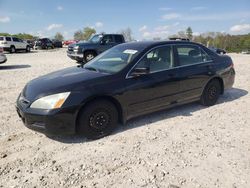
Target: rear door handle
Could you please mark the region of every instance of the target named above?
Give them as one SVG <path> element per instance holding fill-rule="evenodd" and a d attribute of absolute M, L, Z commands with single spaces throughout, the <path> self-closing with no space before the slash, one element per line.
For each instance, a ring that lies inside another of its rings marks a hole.
<path fill-rule="evenodd" d="M 178 75 L 175 73 L 169 73 L 168 76 L 171 77 L 176 77 Z"/>

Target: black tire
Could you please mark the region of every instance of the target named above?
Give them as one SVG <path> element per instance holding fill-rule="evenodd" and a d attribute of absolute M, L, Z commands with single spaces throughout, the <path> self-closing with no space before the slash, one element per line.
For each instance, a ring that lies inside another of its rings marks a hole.
<path fill-rule="evenodd" d="M 11 46 L 10 49 L 10 53 L 15 53 L 16 51 L 15 46 Z"/>
<path fill-rule="evenodd" d="M 77 133 L 78 133 L 83 135 L 89 139 L 97 139 L 105 136 L 110 134 L 115 128 L 117 126 L 118 120 L 118 115 L 117 110 L 113 103 L 105 100 L 95 100 L 97 101 L 92 102 L 85 107 L 84 108 L 80 113 L 78 118 L 77 127 Z"/>
<path fill-rule="evenodd" d="M 89 52 L 85 52 L 84 54 L 84 58 L 85 62 L 87 62 L 93 59 L 96 55 L 94 52 L 90 51 Z"/>
<path fill-rule="evenodd" d="M 217 101 L 221 93 L 222 87 L 221 89 L 221 85 L 219 81 L 220 80 L 215 79 L 213 80 L 211 80 L 206 86 L 204 90 L 200 100 L 201 104 L 207 106 L 211 106 L 215 104 L 216 104 Z"/>
<path fill-rule="evenodd" d="M 27 46 L 26 48 L 26 52 L 30 52 L 30 46 Z"/>

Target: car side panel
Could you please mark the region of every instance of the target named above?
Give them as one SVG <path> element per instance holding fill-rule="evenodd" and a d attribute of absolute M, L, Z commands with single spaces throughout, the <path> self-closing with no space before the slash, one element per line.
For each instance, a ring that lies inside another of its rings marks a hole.
<path fill-rule="evenodd" d="M 181 102 L 195 98 L 197 98 L 201 96 L 204 86 L 210 78 L 211 77 L 216 74 L 215 67 L 213 62 L 205 62 L 207 63 L 203 63 L 186 66 L 180 67 L 178 68 L 180 75 L 180 92 L 181 92 L 179 101 L 177 102 Z"/>

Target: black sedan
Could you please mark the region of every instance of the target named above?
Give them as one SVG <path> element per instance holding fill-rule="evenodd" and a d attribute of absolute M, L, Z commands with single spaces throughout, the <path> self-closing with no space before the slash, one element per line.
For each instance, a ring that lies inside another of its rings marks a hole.
<path fill-rule="evenodd" d="M 219 97 L 227 88 L 231 88 L 234 82 L 235 74 L 232 59 L 228 56 L 221 56 L 199 44 L 186 41 L 159 41 L 157 42 L 141 42 L 125 43 L 112 48 L 98 56 L 83 66 L 78 66 L 64 69 L 35 79 L 29 82 L 18 97 L 16 105 L 17 111 L 26 126 L 32 129 L 44 132 L 48 134 L 80 133 L 91 139 L 99 138 L 109 134 L 115 129 L 119 122 L 124 123 L 130 118 L 175 106 L 195 101 L 200 101 L 202 105 L 209 106 L 214 105 Z"/>

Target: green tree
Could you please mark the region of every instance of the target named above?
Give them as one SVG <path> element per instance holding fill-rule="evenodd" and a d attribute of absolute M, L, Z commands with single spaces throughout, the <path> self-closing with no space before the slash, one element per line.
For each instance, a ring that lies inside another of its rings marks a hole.
<path fill-rule="evenodd" d="M 129 27 L 125 29 L 123 29 L 120 31 L 118 33 L 123 35 L 125 39 L 125 41 L 129 42 L 132 41 L 133 41 L 132 32 L 132 31 Z"/>
<path fill-rule="evenodd" d="M 80 30 L 79 30 L 75 32 L 74 35 L 74 39 L 77 40 L 82 40 L 83 38 L 83 32 Z"/>
<path fill-rule="evenodd" d="M 54 39 L 61 41 L 65 40 L 64 39 L 64 36 L 59 32 L 57 32 L 54 37 Z"/>
<path fill-rule="evenodd" d="M 96 33 L 96 30 L 94 28 L 86 27 L 83 29 L 82 40 L 88 40 L 92 35 Z"/>
<path fill-rule="evenodd" d="M 189 40 L 192 40 L 193 38 L 193 32 L 191 27 L 188 27 L 186 30 L 186 35 Z"/>

